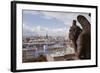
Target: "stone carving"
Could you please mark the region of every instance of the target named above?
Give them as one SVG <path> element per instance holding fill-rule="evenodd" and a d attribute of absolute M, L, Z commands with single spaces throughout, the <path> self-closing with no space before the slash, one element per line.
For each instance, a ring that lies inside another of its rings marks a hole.
<path fill-rule="evenodd" d="M 90 22 L 86 19 L 87 18 L 81 15 L 78 15 L 77 18 L 78 22 L 81 24 L 82 28 L 81 30 L 80 27 L 76 25 L 75 21 L 76 22 L 77 21 L 73 20 L 73 24 L 70 29 L 69 32 L 69 39 L 72 40 L 73 44 L 74 44 L 75 52 L 77 53 L 77 57 L 80 59 L 90 59 L 91 57 L 91 27 Z"/>
<path fill-rule="evenodd" d="M 69 35 L 69 39 L 72 40 L 73 46 L 75 50 L 76 53 L 77 51 L 77 43 L 76 42 L 80 33 L 82 32 L 82 29 L 78 26 L 76 24 L 76 20 L 73 20 L 73 23 L 71 27 L 70 26 Z"/>

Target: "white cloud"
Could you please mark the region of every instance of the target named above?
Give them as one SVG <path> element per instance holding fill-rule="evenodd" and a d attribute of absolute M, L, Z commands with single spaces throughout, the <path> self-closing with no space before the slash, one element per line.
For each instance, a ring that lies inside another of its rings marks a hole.
<path fill-rule="evenodd" d="M 38 25 L 38 26 L 29 27 L 27 24 L 23 24 L 23 33 L 26 35 L 30 35 L 35 33 L 37 35 L 46 35 L 47 34 L 53 36 L 66 36 L 68 33 L 68 29 L 65 28 L 67 27 L 63 28 L 59 28 L 51 29 L 47 27 L 43 27 Z"/>
<path fill-rule="evenodd" d="M 78 13 L 72 12 L 74 13 L 70 12 L 42 12 L 41 10 L 41 12 L 44 16 L 44 18 L 49 19 L 53 18 L 57 19 L 61 21 L 66 25 L 70 27 L 72 24 L 72 23 L 73 20 L 77 20 L 77 16 L 80 15 L 84 15 L 90 22 L 90 16 L 89 18 L 88 13 Z M 79 22 L 77 25 L 81 26 L 80 25 Z"/>
<path fill-rule="evenodd" d="M 36 11 L 30 10 L 26 10 L 24 11 L 23 12 L 23 13 L 28 14 L 34 15 L 39 14 L 40 14 L 40 12 L 35 10 Z"/>
<path fill-rule="evenodd" d="M 38 25 L 39 26 L 33 26 L 32 29 L 33 32 L 39 32 L 46 31 L 46 29 L 45 28 Z"/>
<path fill-rule="evenodd" d="M 84 15 L 90 22 L 90 16 L 89 18 L 88 14 L 84 13 L 75 13 L 65 12 L 67 13 L 63 12 L 53 12 L 39 11 L 41 12 L 37 11 L 25 11 L 25 13 L 32 14 L 32 15 L 41 14 L 43 15 L 45 19 L 50 19 L 54 18 L 58 20 L 63 22 L 66 26 L 65 28 L 59 28 L 51 29 L 48 27 L 44 27 L 37 25 L 39 26 L 36 26 L 30 27 L 25 24 L 23 24 L 24 29 L 31 32 L 34 32 L 40 35 L 45 35 L 46 33 L 50 35 L 60 35 L 60 36 L 64 35 L 64 36 L 68 34 L 70 26 L 72 26 L 72 21 L 77 18 L 77 16 L 81 14 L 82 15 Z M 77 21 L 77 25 L 79 25 L 80 27 L 80 25 Z"/>
<path fill-rule="evenodd" d="M 72 14 L 67 13 L 55 12 L 41 12 L 43 13 L 45 18 L 54 18 L 59 20 L 65 23 L 65 26 L 67 24 L 68 25 L 69 23 L 69 26 L 73 19 L 72 15 L 73 16 Z"/>
<path fill-rule="evenodd" d="M 67 34 L 67 32 L 66 28 L 60 28 L 52 29 L 45 27 L 39 26 L 35 26 L 37 27 L 32 27 L 32 32 L 34 32 L 40 35 L 45 35 L 46 34 L 54 36 L 58 35 L 59 36 L 63 36 Z"/>
<path fill-rule="evenodd" d="M 28 24 L 23 23 L 23 30 L 26 31 L 32 31 L 32 28 L 27 25 Z"/>
<path fill-rule="evenodd" d="M 70 12 L 58 12 L 50 11 L 52 12 L 48 11 L 39 11 L 33 10 L 35 11 L 31 10 L 25 10 L 27 11 L 23 11 L 25 12 L 23 13 L 30 14 L 34 15 L 39 14 L 43 15 L 45 19 L 50 19 L 54 18 L 61 21 L 67 26 L 71 26 L 72 24 L 72 22 L 74 19 L 77 20 L 77 16 L 80 15 L 84 15 L 91 23 L 91 20 L 89 16 L 88 17 L 88 13 L 84 13 Z M 80 24 L 78 22 L 77 24 L 80 26 Z"/>
<path fill-rule="evenodd" d="M 39 35 L 36 33 L 32 32 L 32 28 L 28 26 L 28 25 L 24 23 L 23 26 L 23 36 L 31 36 L 35 34 L 35 35 Z"/>

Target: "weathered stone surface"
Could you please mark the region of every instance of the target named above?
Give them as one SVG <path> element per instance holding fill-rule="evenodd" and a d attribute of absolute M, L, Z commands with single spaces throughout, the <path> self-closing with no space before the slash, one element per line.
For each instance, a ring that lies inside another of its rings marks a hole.
<path fill-rule="evenodd" d="M 69 35 L 69 39 L 72 40 L 75 50 L 75 52 L 76 52 L 79 59 L 90 59 L 91 57 L 91 26 L 90 22 L 86 19 L 87 18 L 81 15 L 80 15 L 76 17 L 78 18 L 77 19 L 81 26 L 82 26 L 82 30 L 78 25 L 77 27 L 76 22 L 77 21 L 73 20 L 73 23 L 71 27 L 70 26 Z"/>
<path fill-rule="evenodd" d="M 80 35 L 79 36 L 78 40 L 77 41 L 77 49 L 79 50 L 77 50 L 79 58 L 82 59 L 90 59 L 91 57 L 91 34 L 90 30 L 91 26 L 90 23 L 84 16 L 80 15 L 77 17 L 78 22 L 81 24 L 81 25 L 83 29 Z"/>
<path fill-rule="evenodd" d="M 75 47 L 75 52 L 77 52 L 77 43 L 76 42 L 80 33 L 82 32 L 82 29 L 78 26 L 76 24 L 76 20 L 73 20 L 73 23 L 71 27 L 70 26 L 69 35 L 69 39 L 72 40 L 73 44 L 74 49 Z"/>

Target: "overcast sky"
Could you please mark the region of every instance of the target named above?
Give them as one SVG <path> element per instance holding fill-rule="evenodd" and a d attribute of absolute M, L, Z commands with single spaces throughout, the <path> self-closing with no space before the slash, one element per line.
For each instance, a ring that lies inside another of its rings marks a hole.
<path fill-rule="evenodd" d="M 26 10 L 24 10 L 23 13 L 23 35 L 30 35 L 28 36 L 33 35 L 46 35 L 46 34 L 54 36 L 67 36 L 69 29 L 72 24 L 72 22 L 75 18 L 76 21 L 78 19 L 76 19 L 78 15 L 84 15 L 90 22 L 90 16 L 89 18 L 88 13 L 83 13 L 69 12 L 57 12 L 43 11 Z M 80 26 L 80 25 L 77 21 L 77 25 Z"/>

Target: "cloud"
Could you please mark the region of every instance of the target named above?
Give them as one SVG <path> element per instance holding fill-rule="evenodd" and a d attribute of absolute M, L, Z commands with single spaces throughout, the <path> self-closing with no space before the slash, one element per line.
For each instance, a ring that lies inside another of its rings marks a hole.
<path fill-rule="evenodd" d="M 41 12 L 44 16 L 44 18 L 50 19 L 54 18 L 59 20 L 63 22 L 66 26 L 70 27 L 72 24 L 73 20 L 77 20 L 77 16 L 79 15 L 83 15 L 90 21 L 91 21 L 90 16 L 89 18 L 88 13 L 84 13 L 70 12 L 42 12 L 41 10 Z M 78 25 L 80 26 L 79 22 Z"/>
<path fill-rule="evenodd" d="M 40 14 L 40 12 L 35 10 L 34 11 L 32 10 L 24 10 L 23 12 L 24 14 L 28 14 L 35 15 Z"/>
<path fill-rule="evenodd" d="M 26 31 L 32 31 L 32 28 L 27 25 L 28 24 L 23 23 L 23 30 Z"/>
<path fill-rule="evenodd" d="M 70 25 L 73 19 L 72 15 L 73 17 L 73 15 L 68 13 L 64 13 L 63 11 L 63 13 L 59 12 L 41 12 L 43 13 L 45 18 L 54 18 L 61 21 L 65 23 L 65 25 Z"/>
<path fill-rule="evenodd" d="M 23 13 L 34 15 L 39 15 L 46 19 L 56 19 L 63 22 L 66 26 L 65 28 L 63 27 L 55 28 L 51 28 L 51 30 L 48 26 L 46 27 L 45 25 L 45 27 L 39 24 L 35 25 L 37 24 L 34 25 L 34 22 L 31 27 L 27 25 L 31 25 L 29 24 L 25 24 L 24 22 L 23 26 L 25 33 L 28 32 L 30 32 L 34 34 L 35 33 L 36 34 L 43 35 L 47 34 L 57 36 L 55 35 L 63 36 L 67 35 L 69 31 L 70 26 L 72 26 L 72 21 L 77 18 L 77 16 L 81 14 L 82 15 L 84 15 L 90 22 L 90 16 L 89 18 L 88 13 L 82 13 L 68 12 L 56 12 L 42 11 L 26 11 Z M 80 27 L 80 25 L 77 21 L 77 25 L 79 25 Z"/>
<path fill-rule="evenodd" d="M 29 27 L 27 23 L 26 25 L 24 22 L 23 27 L 23 34 L 26 35 L 30 35 L 28 36 L 33 35 L 42 35 L 43 36 L 47 34 L 53 36 L 66 36 L 64 35 L 68 34 L 68 30 L 65 26 L 65 28 L 60 27 L 62 28 L 52 28 L 52 29 L 48 27 L 44 27 L 39 25 L 35 26 Z"/>
<path fill-rule="evenodd" d="M 34 36 L 39 35 L 37 33 L 32 31 L 32 27 L 29 27 L 27 23 L 26 25 L 24 22 L 23 27 L 23 36 Z"/>
<path fill-rule="evenodd" d="M 75 20 L 77 20 L 77 16 L 80 15 L 84 15 L 91 23 L 91 20 L 89 16 L 88 17 L 88 13 L 84 13 L 70 12 L 61 12 L 57 11 L 59 12 L 49 11 L 42 11 L 30 10 L 26 10 L 22 13 L 34 15 L 42 15 L 42 17 L 44 17 L 46 19 L 50 19 L 54 18 L 58 20 L 63 22 L 66 26 L 70 27 L 72 25 L 72 21 Z M 79 22 L 78 25 L 80 26 Z"/>
<path fill-rule="evenodd" d="M 34 32 L 40 35 L 46 35 L 47 34 L 53 36 L 65 36 L 67 33 L 66 34 L 67 30 L 66 28 L 61 28 L 51 29 L 47 27 L 37 26 L 36 27 L 32 27 L 32 32 Z"/>

